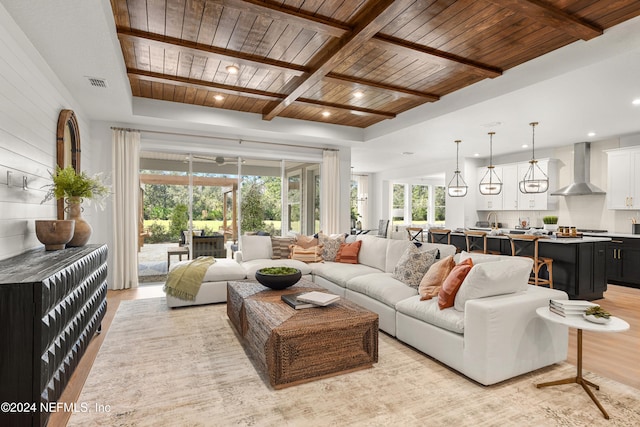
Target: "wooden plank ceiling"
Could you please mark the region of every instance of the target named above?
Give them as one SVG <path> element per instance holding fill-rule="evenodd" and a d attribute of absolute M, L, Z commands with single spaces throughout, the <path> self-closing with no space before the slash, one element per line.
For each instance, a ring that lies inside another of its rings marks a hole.
<path fill-rule="evenodd" d="M 640 14 L 640 1 L 634 0 L 210 0 L 111 0 L 117 31 L 134 96 L 261 114 L 264 120 L 282 117 L 360 127 L 364 128 L 427 102 L 436 102 L 441 97 L 487 78 L 497 78 L 506 70 L 578 40 L 589 40 L 602 34 L 604 30 Z M 230 66 L 238 67 L 236 75 L 228 72 Z"/>

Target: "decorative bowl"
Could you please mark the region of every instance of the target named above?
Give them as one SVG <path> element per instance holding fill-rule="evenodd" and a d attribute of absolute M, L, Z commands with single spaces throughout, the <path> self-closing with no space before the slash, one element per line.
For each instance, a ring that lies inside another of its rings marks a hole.
<path fill-rule="evenodd" d="M 65 245 L 73 238 L 75 227 L 75 220 L 35 220 L 35 226 L 36 236 L 40 242 L 44 244 L 47 251 L 58 250 L 65 249 Z"/>
<path fill-rule="evenodd" d="M 302 275 L 301 271 L 299 269 L 288 267 L 270 267 L 257 270 L 255 276 L 257 281 L 262 284 L 262 285 L 275 290 L 281 290 L 296 284 L 300 279 Z"/>
<path fill-rule="evenodd" d="M 610 322 L 611 318 L 599 317 L 597 317 L 593 315 L 588 315 L 585 313 L 583 313 L 583 317 L 588 321 L 599 324 L 605 324 Z"/>

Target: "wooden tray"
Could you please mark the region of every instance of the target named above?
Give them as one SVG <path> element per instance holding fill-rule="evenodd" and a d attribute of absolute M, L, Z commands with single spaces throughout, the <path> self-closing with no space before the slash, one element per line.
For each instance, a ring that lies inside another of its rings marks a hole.
<path fill-rule="evenodd" d="M 564 233 L 555 233 L 557 238 L 581 238 L 583 237 L 583 233 L 579 232 L 577 234 L 573 235 L 574 234 Z"/>

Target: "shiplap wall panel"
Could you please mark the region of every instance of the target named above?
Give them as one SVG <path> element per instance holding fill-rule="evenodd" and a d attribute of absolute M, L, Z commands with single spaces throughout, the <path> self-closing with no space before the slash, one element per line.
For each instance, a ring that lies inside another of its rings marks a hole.
<path fill-rule="evenodd" d="M 40 204 L 47 189 L 40 188 L 50 182 L 49 171 L 55 167 L 56 137 L 57 122 L 60 109 L 74 109 L 74 104 L 68 93 L 61 93 L 60 85 L 56 78 L 37 52 L 4 9 L 0 8 L 0 84 L 0 260 L 43 245 L 36 239 L 34 219 L 54 219 L 56 215 L 55 202 Z M 82 164 L 84 168 L 90 164 L 88 142 L 85 138 L 90 132 L 88 125 L 76 111 L 79 121 L 82 149 Z M 12 186 L 7 186 L 7 170 L 12 171 Z M 22 176 L 27 176 L 28 189 L 22 190 Z"/>

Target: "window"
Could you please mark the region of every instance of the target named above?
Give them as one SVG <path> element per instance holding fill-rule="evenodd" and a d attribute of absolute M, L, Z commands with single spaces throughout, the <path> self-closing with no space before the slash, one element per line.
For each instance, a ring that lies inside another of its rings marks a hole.
<path fill-rule="evenodd" d="M 411 224 L 426 227 L 430 224 L 444 224 L 446 211 L 445 206 L 446 194 L 446 187 L 439 185 L 417 185 L 394 183 L 392 187 L 392 200 L 391 211 L 392 223 L 397 225 L 402 224 Z"/>

